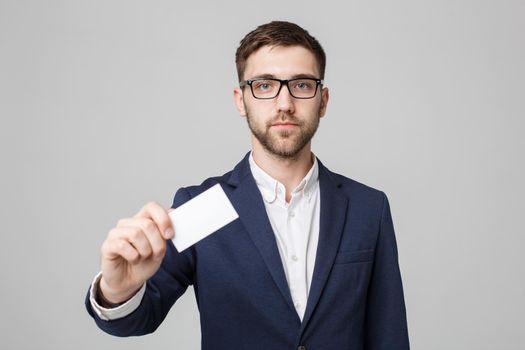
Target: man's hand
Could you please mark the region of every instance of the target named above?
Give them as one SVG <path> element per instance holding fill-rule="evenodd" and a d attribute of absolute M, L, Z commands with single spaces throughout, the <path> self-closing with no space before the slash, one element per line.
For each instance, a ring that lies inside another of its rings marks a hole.
<path fill-rule="evenodd" d="M 101 262 L 102 272 L 102 277 L 100 281 L 100 291 L 106 300 L 115 304 L 124 302 L 133 296 L 141 287 L 159 268 L 166 251 L 166 240 L 173 238 L 174 232 L 167 210 L 163 208 L 156 203 L 150 202 L 143 207 L 134 217 L 120 220 L 115 228 L 110 231 L 101 248 L 102 258 Z"/>

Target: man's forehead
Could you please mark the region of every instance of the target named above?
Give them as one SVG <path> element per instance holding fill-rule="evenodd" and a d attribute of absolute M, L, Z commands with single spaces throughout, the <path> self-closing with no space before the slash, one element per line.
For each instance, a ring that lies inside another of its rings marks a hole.
<path fill-rule="evenodd" d="M 301 46 L 263 46 L 248 57 L 245 72 L 245 77 L 250 78 L 255 76 L 272 75 L 276 77 L 287 78 L 291 76 L 307 75 L 312 76 L 319 76 L 319 70 L 318 63 L 313 53 L 309 50 Z"/>

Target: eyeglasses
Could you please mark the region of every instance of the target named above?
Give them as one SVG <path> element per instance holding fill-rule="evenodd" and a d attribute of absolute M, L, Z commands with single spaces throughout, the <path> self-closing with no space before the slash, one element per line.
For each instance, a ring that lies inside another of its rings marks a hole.
<path fill-rule="evenodd" d="M 259 78 L 255 79 L 242 81 L 238 84 L 241 88 L 247 85 L 250 86 L 253 97 L 257 99 L 272 99 L 278 96 L 284 83 L 287 87 L 292 97 L 299 99 L 312 99 L 316 94 L 318 86 L 323 84 L 323 80 L 312 78 L 301 78 L 286 80 L 267 78 Z"/>

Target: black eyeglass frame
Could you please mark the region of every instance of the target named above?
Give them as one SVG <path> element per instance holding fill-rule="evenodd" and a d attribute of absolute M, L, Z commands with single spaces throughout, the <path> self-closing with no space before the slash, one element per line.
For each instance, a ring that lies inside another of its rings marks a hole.
<path fill-rule="evenodd" d="M 274 78 L 259 78 L 248 80 L 244 80 L 239 82 L 239 87 L 243 88 L 245 86 L 249 84 L 252 95 L 255 99 L 267 100 L 276 98 L 279 94 L 281 90 L 283 85 L 286 85 L 291 96 L 297 99 L 310 99 L 314 98 L 317 94 L 318 87 L 324 85 L 324 80 L 310 77 L 303 78 L 299 78 L 287 79 L 283 80 Z M 289 83 L 298 80 L 311 80 L 316 82 L 316 86 L 315 91 L 313 96 L 309 97 L 296 97 L 292 92 L 290 88 Z M 259 97 L 255 96 L 253 89 L 252 84 L 257 81 L 263 81 L 261 80 L 272 81 L 276 81 L 280 83 L 279 89 L 278 89 L 276 94 L 272 97 Z"/>

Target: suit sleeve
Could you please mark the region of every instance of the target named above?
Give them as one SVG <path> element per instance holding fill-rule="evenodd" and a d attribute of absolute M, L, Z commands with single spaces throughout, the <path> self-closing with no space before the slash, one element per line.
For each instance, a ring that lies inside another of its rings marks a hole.
<path fill-rule="evenodd" d="M 393 224 L 388 199 L 383 192 L 383 202 L 379 234 L 377 239 L 374 265 L 369 288 L 367 303 L 365 343 L 365 350 L 409 350 L 409 344 L 406 314 L 402 283 L 398 261 L 398 254 Z"/>
<path fill-rule="evenodd" d="M 107 321 L 100 318 L 92 308 L 89 299 L 89 294 L 86 296 L 85 305 L 89 314 L 93 317 L 98 327 L 107 333 L 122 337 L 142 335 L 151 333 L 156 330 L 165 318 L 169 310 L 176 301 L 186 290 L 189 285 L 193 284 L 194 276 L 194 255 L 193 248 L 188 248 L 180 254 L 175 248 L 172 241 L 168 239 L 167 243 L 167 251 L 159 270 L 146 282 L 146 290 L 138 308 L 128 315 L 122 318 Z M 181 205 L 190 199 L 189 193 L 183 187 L 176 192 L 172 207 L 175 208 Z"/>

